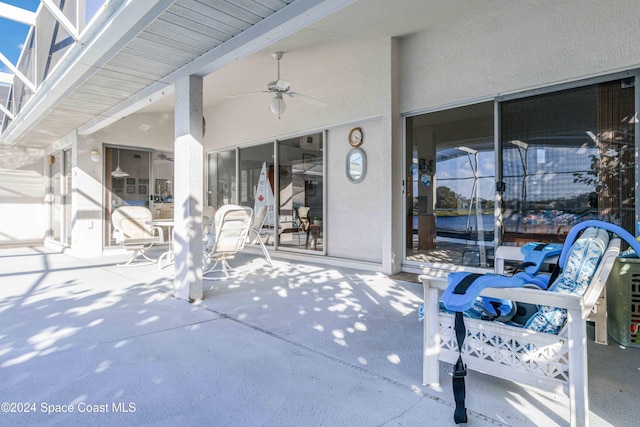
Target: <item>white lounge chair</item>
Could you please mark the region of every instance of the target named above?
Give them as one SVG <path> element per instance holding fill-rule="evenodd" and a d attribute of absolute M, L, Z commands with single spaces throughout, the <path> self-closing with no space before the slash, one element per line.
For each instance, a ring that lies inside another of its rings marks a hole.
<path fill-rule="evenodd" d="M 207 246 L 203 253 L 203 261 L 205 268 L 203 275 L 203 279 L 208 280 L 217 280 L 230 277 L 229 271 L 234 269 L 228 264 L 228 260 L 233 259 L 237 253 L 243 249 L 246 243 L 253 214 L 253 210 L 248 207 L 236 205 L 224 205 L 215 212 L 215 225 L 214 227 L 215 235 L 206 234 L 208 239 Z M 222 275 L 205 276 L 212 273 L 222 273 Z M 220 269 L 215 268 L 220 264 Z M 205 267 L 211 264 L 209 268 Z"/>
<path fill-rule="evenodd" d="M 464 317 L 466 336 L 461 351 L 463 361 L 469 369 L 569 397 L 570 405 L 570 421 L 572 426 L 587 426 L 589 420 L 586 321 L 593 309 L 607 310 L 597 305 L 620 248 L 620 238 L 607 238 L 608 242 L 596 242 L 592 244 L 606 247 L 598 263 L 591 266 L 591 278 L 577 277 L 587 285 L 583 295 L 523 288 L 485 288 L 480 295 L 542 306 L 550 310 L 554 307 L 566 310 L 566 321 L 557 334 L 549 333 L 477 318 Z M 440 297 L 448 285 L 446 279 L 421 275 L 420 279 L 424 286 L 423 385 L 439 385 L 440 361 L 455 364 L 459 356 L 454 322 L 456 314 L 440 309 Z M 588 274 L 582 259 L 578 259 L 584 252 L 576 249 L 577 241 L 568 252 L 564 270 L 554 284 L 561 280 L 564 274 Z M 504 266 L 504 255 L 511 250 L 499 248 L 496 252 L 496 268 Z M 596 319 L 596 330 L 607 327 L 601 324 L 605 316 L 599 315 Z M 570 264 L 578 267 L 569 268 Z"/>
<path fill-rule="evenodd" d="M 146 256 L 145 251 L 155 244 L 165 243 L 162 228 L 147 224 L 147 222 L 152 220 L 152 213 L 148 208 L 141 206 L 123 206 L 116 209 L 112 215 L 113 233 L 116 243 L 125 249 L 133 251 L 131 258 L 125 263 L 117 264 L 120 266 L 132 266 L 136 260 L 140 257 L 151 263 L 158 262 Z"/>
<path fill-rule="evenodd" d="M 261 238 L 260 233 L 264 224 L 267 214 L 268 210 L 268 206 L 261 206 L 254 214 L 251 223 L 247 239 L 248 239 L 247 243 L 251 245 L 258 243 L 260 246 L 269 265 L 273 265 L 271 258 Z"/>

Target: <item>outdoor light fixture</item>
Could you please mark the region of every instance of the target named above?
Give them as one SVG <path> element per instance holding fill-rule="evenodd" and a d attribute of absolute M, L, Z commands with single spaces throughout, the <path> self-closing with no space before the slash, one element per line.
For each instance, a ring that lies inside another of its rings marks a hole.
<path fill-rule="evenodd" d="M 90 158 L 92 162 L 97 163 L 99 163 L 101 158 L 100 151 L 93 149 L 95 150 L 91 150 L 90 154 Z"/>
<path fill-rule="evenodd" d="M 285 112 L 286 106 L 284 99 L 283 101 L 282 93 L 274 93 L 274 95 L 270 103 L 270 111 L 275 114 L 279 116 Z"/>
<path fill-rule="evenodd" d="M 122 170 L 121 170 L 119 162 L 120 162 L 120 149 L 118 149 L 118 164 L 116 169 L 111 173 L 112 177 L 126 177 L 130 175 L 126 172 Z"/>

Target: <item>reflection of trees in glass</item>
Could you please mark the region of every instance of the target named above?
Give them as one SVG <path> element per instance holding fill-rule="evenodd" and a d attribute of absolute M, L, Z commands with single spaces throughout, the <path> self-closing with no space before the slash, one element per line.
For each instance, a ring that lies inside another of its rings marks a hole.
<path fill-rule="evenodd" d="M 626 197 L 619 191 L 634 186 L 635 169 L 633 140 L 629 141 L 629 135 L 622 134 L 616 139 L 614 131 L 602 132 L 597 136 L 592 133 L 588 132 L 598 147 L 599 154 L 589 154 L 590 166 L 588 170 L 574 173 L 574 183 L 581 183 L 589 186 L 595 190 L 589 197 L 589 208 L 600 208 L 600 214 L 611 219 L 619 215 L 616 211 L 624 206 L 633 206 L 634 202 L 632 193 Z M 604 197 L 607 201 L 604 206 L 599 206 Z"/>
<path fill-rule="evenodd" d="M 611 178 L 616 177 L 622 173 L 624 168 L 629 166 L 624 163 L 625 155 L 631 148 L 626 145 L 607 149 L 602 151 L 600 155 L 590 154 L 590 169 L 586 171 L 576 172 L 573 174 L 574 178 L 574 183 L 583 183 L 594 188 L 596 192 L 604 191 L 609 189 L 608 182 Z"/>
<path fill-rule="evenodd" d="M 458 206 L 458 196 L 448 187 L 444 186 L 440 186 L 436 188 L 436 208 L 445 209 L 456 209 Z"/>
<path fill-rule="evenodd" d="M 436 209 L 457 209 L 463 206 L 469 206 L 471 200 L 467 197 L 456 193 L 447 186 L 440 186 L 436 188 Z M 483 210 L 492 209 L 494 208 L 494 201 L 492 200 L 480 199 L 480 205 Z"/>

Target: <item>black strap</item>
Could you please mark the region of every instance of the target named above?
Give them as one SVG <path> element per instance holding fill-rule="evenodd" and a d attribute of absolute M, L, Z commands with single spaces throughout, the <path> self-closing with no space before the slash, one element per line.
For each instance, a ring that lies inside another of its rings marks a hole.
<path fill-rule="evenodd" d="M 547 244 L 545 243 L 541 243 L 537 245 L 533 248 L 533 250 L 538 251 L 540 251 L 547 247 Z"/>
<path fill-rule="evenodd" d="M 454 413 L 454 420 L 456 424 L 467 423 L 467 416 L 465 404 L 465 382 L 464 378 L 467 372 L 466 367 L 462 360 L 461 351 L 466 335 L 466 329 L 462 312 L 456 312 L 454 325 L 458 347 L 459 357 L 453 369 L 453 381 L 452 379 L 454 399 L 456 406 Z"/>
<path fill-rule="evenodd" d="M 549 283 L 549 286 L 551 286 L 560 274 L 562 272 L 562 268 L 560 267 L 559 262 L 555 264 L 552 271 L 551 276 L 548 283 Z"/>
<path fill-rule="evenodd" d="M 483 275 L 482 274 L 474 273 L 472 273 L 463 278 L 456 286 L 454 289 L 453 294 L 465 294 L 470 285 L 479 277 Z"/>

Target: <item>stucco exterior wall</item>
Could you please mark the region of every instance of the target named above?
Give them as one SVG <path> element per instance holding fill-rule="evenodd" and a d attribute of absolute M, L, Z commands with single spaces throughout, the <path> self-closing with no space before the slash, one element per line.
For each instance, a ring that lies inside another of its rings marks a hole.
<path fill-rule="evenodd" d="M 206 124 L 206 132 L 204 139 L 205 150 L 209 151 L 252 142 L 286 138 L 290 136 L 334 127 L 338 125 L 372 117 L 380 116 L 390 95 L 386 94 L 388 74 L 389 48 L 390 40 L 377 40 L 365 42 L 325 62 L 315 62 L 312 54 L 308 54 L 308 67 L 294 77 L 288 76 L 283 71 L 283 78 L 291 79 L 292 89 L 327 102 L 327 108 L 322 108 L 296 99 L 284 98 L 287 106 L 285 113 L 279 118 L 269 111 L 269 94 L 226 99 L 214 109 L 205 111 Z M 254 90 L 263 90 L 262 86 Z"/>
<path fill-rule="evenodd" d="M 10 147 L 0 147 L 0 219 L 0 247 L 6 245 L 22 245 L 34 243 L 42 243 L 46 233 L 47 214 L 45 206 L 45 188 L 46 182 L 43 165 L 43 150 L 30 148 Z"/>
<path fill-rule="evenodd" d="M 98 131 L 87 137 L 86 141 L 92 141 L 99 144 L 103 143 L 108 144 L 130 146 L 140 148 L 152 148 L 162 150 L 173 150 L 174 144 L 174 117 L 173 113 L 163 113 L 159 114 L 147 113 L 141 113 L 128 116 L 109 126 Z"/>
<path fill-rule="evenodd" d="M 328 153 L 330 160 L 327 170 L 328 221 L 324 222 L 329 226 L 325 240 L 329 256 L 362 261 L 382 263 L 382 236 L 385 231 L 382 212 L 388 202 L 389 196 L 384 190 L 387 179 L 382 172 L 388 160 L 379 155 L 378 147 L 384 143 L 383 123 L 380 118 L 357 123 L 362 130 L 365 142 L 359 147 L 365 152 L 367 159 L 367 175 L 361 183 L 352 183 L 346 176 L 346 157 L 352 147 L 347 143 L 347 137 L 353 126 L 343 126 L 331 129 L 328 133 L 330 143 Z"/>
<path fill-rule="evenodd" d="M 348 259 L 381 263 L 383 258 L 383 233 L 391 234 L 390 223 L 384 223 L 383 211 L 389 204 L 390 196 L 387 170 L 391 149 L 381 149 L 391 145 L 390 120 L 383 120 L 384 114 L 389 115 L 390 91 L 389 77 L 391 66 L 390 39 L 367 42 L 324 63 L 315 63 L 309 59 L 309 70 L 292 82 L 294 89 L 321 99 L 329 105 L 324 109 L 296 100 L 286 99 L 287 109 L 280 119 L 268 110 L 269 97 L 244 97 L 227 100 L 213 111 L 205 111 L 207 130 L 204 138 L 205 152 L 261 141 L 270 141 L 318 131 L 328 130 L 325 151 L 327 166 L 326 187 L 328 216 L 325 225 L 324 242 L 329 256 Z M 368 165 L 367 175 L 363 183 L 353 184 L 346 177 L 346 157 L 350 147 L 347 137 L 352 127 L 362 127 L 364 134 L 364 142 L 361 147 L 366 152 Z"/>
<path fill-rule="evenodd" d="M 508 0 L 492 4 L 472 15 L 405 37 L 400 44 L 401 58 L 401 112 L 410 112 L 563 82 L 634 68 L 640 66 L 640 44 L 637 37 L 640 21 L 637 1 L 630 0 L 610 1 L 544 1 Z"/>

